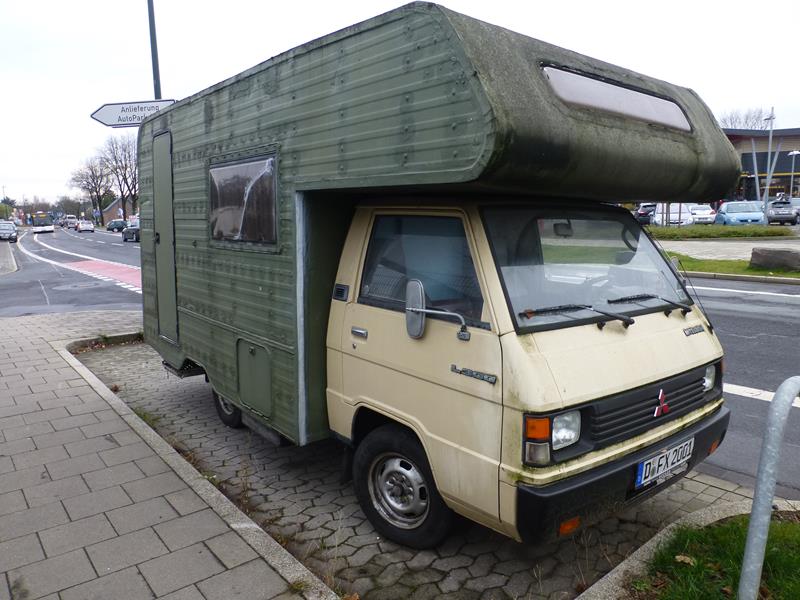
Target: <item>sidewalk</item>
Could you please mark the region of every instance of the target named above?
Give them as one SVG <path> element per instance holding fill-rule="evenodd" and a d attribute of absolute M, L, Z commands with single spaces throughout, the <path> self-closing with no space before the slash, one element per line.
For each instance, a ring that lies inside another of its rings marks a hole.
<path fill-rule="evenodd" d="M 750 261 L 753 247 L 785 248 L 800 251 L 800 237 L 775 237 L 773 238 L 740 238 L 701 240 L 683 240 L 679 241 L 665 240 L 659 240 L 660 245 L 667 251 L 676 252 L 701 259 L 745 260 Z"/>
<path fill-rule="evenodd" d="M 349 483 L 341 483 L 341 445 L 329 440 L 303 447 L 276 447 L 246 429 L 232 430 L 221 425 L 211 402 L 209 385 L 200 376 L 181 380 L 163 370 L 158 355 L 146 344 L 131 344 L 82 353 L 78 358 L 128 405 L 153 420 L 158 434 L 183 449 L 207 477 L 214 477 L 227 496 L 243 504 L 254 521 L 340 595 L 358 593 L 362 600 L 456 598 L 465 600 L 523 598 L 532 600 L 573 598 L 613 568 L 667 524 L 703 507 L 750 499 L 752 490 L 695 471 L 666 491 L 571 538 L 548 544 L 521 544 L 465 520 L 459 520 L 453 533 L 438 549 L 419 551 L 402 547 L 380 538 L 361 512 Z"/>
<path fill-rule="evenodd" d="M 300 598 L 337 598 L 322 583 L 244 515 L 64 349 L 70 341 L 96 336 L 102 332 L 135 331 L 141 327 L 139 312 L 71 313 L 67 319 L 42 316 L 0 320 L 0 489 L 0 600 L 45 598 L 49 600 L 169 598 L 173 600 Z"/>

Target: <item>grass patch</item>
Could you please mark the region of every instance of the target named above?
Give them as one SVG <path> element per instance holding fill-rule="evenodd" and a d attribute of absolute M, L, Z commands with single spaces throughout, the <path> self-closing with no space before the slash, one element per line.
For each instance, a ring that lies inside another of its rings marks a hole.
<path fill-rule="evenodd" d="M 646 577 L 628 583 L 628 592 L 637 600 L 670 600 L 736 598 L 749 518 L 743 515 L 700 529 L 685 527 L 678 529 L 672 538 L 658 550 L 652 560 Z M 800 598 L 800 515 L 796 513 L 776 513 L 771 524 L 766 551 L 759 597 L 774 600 L 791 600 Z"/>
<path fill-rule="evenodd" d="M 748 261 L 744 260 L 701 259 L 674 252 L 668 252 L 669 256 L 678 258 L 683 268 L 688 271 L 742 275 L 759 276 L 774 276 L 781 277 L 800 278 L 800 271 L 781 270 L 758 268 L 751 268 Z"/>
<path fill-rule="evenodd" d="M 161 419 L 161 417 L 153 414 L 142 408 L 137 407 L 133 407 L 132 409 L 134 413 L 152 429 L 154 429 L 157 424 Z"/>
<path fill-rule="evenodd" d="M 732 226 L 716 225 L 692 225 L 679 227 L 657 227 L 651 226 L 645 227 L 653 238 L 660 240 L 677 240 L 723 238 L 750 238 L 773 237 L 790 237 L 794 235 L 792 230 L 788 227 L 755 225 Z"/>

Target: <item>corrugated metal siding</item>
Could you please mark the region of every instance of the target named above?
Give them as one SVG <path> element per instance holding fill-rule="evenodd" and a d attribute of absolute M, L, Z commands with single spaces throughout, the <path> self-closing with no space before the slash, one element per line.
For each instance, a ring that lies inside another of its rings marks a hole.
<path fill-rule="evenodd" d="M 312 189 L 449 182 L 474 179 L 492 152 L 493 117 L 451 28 L 438 9 L 405 8 L 287 53 L 178 104 L 140 127 L 140 169 L 142 217 L 142 264 L 146 339 L 173 365 L 188 357 L 204 366 L 215 388 L 226 397 L 238 399 L 235 343 L 240 336 L 267 346 L 271 352 L 273 409 L 269 423 L 293 440 L 298 440 L 295 230 L 294 193 L 297 188 Z M 208 240 L 208 161 L 230 159 L 278 150 L 279 219 L 277 248 L 272 252 L 225 248 Z M 153 248 L 151 139 L 154 132 L 167 128 L 172 134 L 177 283 L 180 349 L 157 339 Z M 316 406 L 309 406 L 312 422 L 324 413 L 324 395 L 314 394 Z M 307 374 L 320 385 L 320 373 Z"/>

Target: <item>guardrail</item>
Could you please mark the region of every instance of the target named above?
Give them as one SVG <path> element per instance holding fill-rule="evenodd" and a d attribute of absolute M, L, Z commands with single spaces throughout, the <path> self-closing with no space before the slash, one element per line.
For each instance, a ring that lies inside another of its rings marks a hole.
<path fill-rule="evenodd" d="M 787 418 L 794 401 L 800 393 L 800 376 L 794 376 L 784 381 L 776 391 L 769 410 L 761 453 L 753 502 L 738 591 L 738 600 L 756 600 L 760 584 L 766 545 L 769 530 L 781 448 Z"/>

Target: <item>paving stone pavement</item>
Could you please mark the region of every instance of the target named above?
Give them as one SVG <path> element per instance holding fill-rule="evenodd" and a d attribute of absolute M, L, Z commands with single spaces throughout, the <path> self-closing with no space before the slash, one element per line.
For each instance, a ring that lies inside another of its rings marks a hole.
<path fill-rule="evenodd" d="M 800 250 L 800 237 L 777 237 L 773 238 L 751 238 L 716 240 L 686 240 L 680 241 L 662 240 L 658 242 L 665 250 L 676 252 L 701 259 L 750 260 L 754 247 L 782 248 Z M 792 227 L 796 234 L 800 234 L 800 227 Z"/>
<path fill-rule="evenodd" d="M 220 423 L 211 400 L 211 389 L 201 376 L 181 380 L 163 370 L 158 354 L 142 343 L 82 353 L 79 359 L 130 406 L 147 414 L 159 434 L 178 447 L 230 497 L 242 504 L 254 520 L 339 594 L 358 593 L 361 599 L 389 600 L 394 598 L 513 599 L 572 599 L 655 534 L 659 528 L 695 510 L 720 502 L 737 501 L 752 497 L 752 492 L 735 484 L 694 472 L 666 491 L 565 541 L 540 545 L 523 545 L 466 520 L 458 521 L 452 535 L 435 550 L 415 551 L 379 538 L 359 508 L 351 485 L 340 483 L 342 447 L 330 440 L 300 448 L 291 446 L 277 447 L 245 429 L 231 430 Z M 164 541 L 174 539 L 162 530 Z"/>
<path fill-rule="evenodd" d="M 189 466 L 132 416 L 129 409 L 117 400 L 111 403 L 82 377 L 83 366 L 71 366 L 71 357 L 61 354 L 65 341 L 97 336 L 104 332 L 135 331 L 141 327 L 141 313 L 112 311 L 0 319 L 0 488 L 0 600 L 47 600 L 179 598 L 186 600 L 300 598 L 292 589 L 310 597 L 333 596 L 313 576 L 270 540 L 279 553 L 309 577 L 301 583 L 281 577 L 286 567 L 273 567 L 224 520 L 169 465 L 176 461 L 185 469 Z M 158 365 L 147 364 L 144 381 L 164 377 Z M 139 427 L 166 450 L 158 453 L 137 432 Z M 212 496 L 238 512 L 212 488 Z M 325 593 L 315 596 L 307 589 L 320 589 Z"/>

